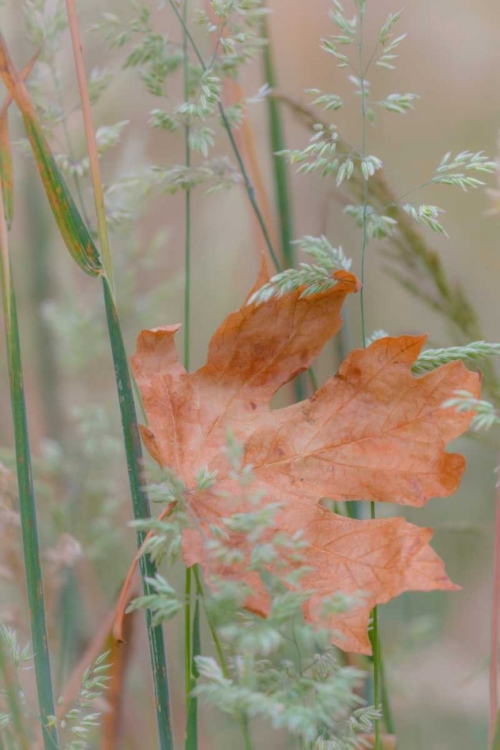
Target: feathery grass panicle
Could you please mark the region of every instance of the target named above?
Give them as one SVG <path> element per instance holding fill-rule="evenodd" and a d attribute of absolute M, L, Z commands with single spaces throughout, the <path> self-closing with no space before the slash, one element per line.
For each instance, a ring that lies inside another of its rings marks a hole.
<path fill-rule="evenodd" d="M 486 358 L 500 356 L 500 344 L 493 344 L 482 341 L 477 341 L 461 347 L 452 347 L 436 349 L 430 349 L 422 351 L 412 367 L 413 374 L 421 374 L 433 370 L 442 365 L 455 361 L 462 361 L 466 363 L 478 362 Z"/>
<path fill-rule="evenodd" d="M 460 412 L 474 412 L 475 416 L 471 425 L 472 429 L 477 431 L 482 429 L 487 430 L 500 424 L 500 415 L 497 409 L 489 401 L 475 398 L 469 391 L 457 390 L 453 398 L 449 399 L 442 404 L 442 408 L 453 408 Z"/>
<path fill-rule="evenodd" d="M 317 262 L 313 264 L 305 263 L 299 263 L 299 269 L 290 268 L 275 275 L 264 285 L 249 297 L 248 304 L 261 304 L 274 297 L 280 297 L 303 286 L 301 298 L 325 291 L 337 283 L 334 277 L 335 271 L 342 270 L 348 271 L 351 267 L 353 261 L 346 257 L 341 247 L 334 248 L 325 236 L 317 237 L 307 236 L 293 243 L 298 245 L 302 251 L 311 256 Z"/>
<path fill-rule="evenodd" d="M 368 207 L 366 213 L 367 234 L 370 239 L 388 239 L 381 253 L 388 259 L 385 270 L 411 294 L 451 323 L 453 337 L 460 343 L 485 339 L 478 315 L 462 286 L 449 277 L 437 251 L 431 247 L 419 227 L 426 227 L 440 234 L 447 233 L 437 219 L 440 209 L 436 206 L 401 204 L 402 199 L 392 190 L 382 170 L 378 170 L 367 182 L 356 164 L 351 178 L 341 184 L 361 204 L 357 206 L 346 205 L 346 213 L 352 216 L 358 226 L 362 225 L 364 210 L 362 204 L 365 186 L 368 192 Z M 315 134 L 329 134 L 329 138 L 338 150 L 343 153 L 349 153 L 349 145 L 338 133 L 336 127 L 322 119 L 318 112 L 310 106 L 280 91 L 274 91 L 269 95 L 282 102 Z M 482 362 L 483 385 L 496 403 L 500 403 L 500 383 L 497 375 L 489 360 Z M 335 199 L 345 206 L 349 201 L 342 192 L 331 189 Z M 384 226 L 380 223 L 383 216 L 391 219 L 391 226 Z M 493 164 L 486 160 L 486 172 L 493 171 Z M 377 216 L 377 227 L 371 226 Z M 474 154 L 467 152 L 469 160 Z"/>

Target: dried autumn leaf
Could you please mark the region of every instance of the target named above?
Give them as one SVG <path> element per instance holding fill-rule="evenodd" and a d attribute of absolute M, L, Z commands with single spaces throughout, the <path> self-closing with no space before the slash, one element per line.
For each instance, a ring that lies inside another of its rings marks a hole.
<path fill-rule="evenodd" d="M 291 535 L 301 530 L 308 544 L 304 560 L 313 571 L 301 580 L 304 588 L 316 590 L 304 609 L 307 619 L 320 621 L 323 598 L 339 591 L 351 594 L 364 591 L 364 601 L 347 613 L 330 617 L 329 624 L 338 631 L 334 641 L 347 652 L 371 653 L 367 629 L 370 609 L 408 590 L 455 589 L 445 574 L 442 562 L 428 544 L 433 531 L 416 527 L 401 518 L 361 521 L 338 516 L 318 504 L 325 497 L 341 501 L 360 499 L 421 506 L 432 496 L 448 496 L 456 490 L 465 464 L 462 456 L 445 452 L 446 444 L 467 430 L 472 415 L 441 409 L 441 405 L 457 388 L 479 393 L 479 377 L 456 361 L 422 377 L 414 377 L 410 370 L 426 338 L 405 336 L 377 340 L 367 349 L 353 351 L 338 370 L 311 398 L 283 409 L 271 409 L 269 403 L 276 391 L 308 366 L 341 325 L 340 309 L 347 294 L 358 290 L 357 279 L 347 272 L 336 272 L 337 285 L 325 292 L 300 299 L 300 289 L 258 306 L 252 303 L 229 315 L 210 341 L 207 364 L 190 375 L 178 361 L 174 340 L 178 325 L 141 332 L 133 365 L 150 425 L 142 430 L 144 441 L 153 458 L 182 477 L 189 491 L 193 528 L 184 532 L 183 549 L 185 565 L 208 564 L 204 539 L 210 538 L 211 527 L 235 511 L 220 493 L 239 494 L 222 451 L 229 428 L 244 449 L 244 462 L 252 465 L 257 490 L 263 490 L 266 503 L 280 503 L 275 526 Z M 245 579 L 255 592 L 246 605 L 265 615 L 268 607 L 267 593 L 251 573 Z M 203 467 L 218 472 L 216 489 L 195 493 L 197 472 Z"/>

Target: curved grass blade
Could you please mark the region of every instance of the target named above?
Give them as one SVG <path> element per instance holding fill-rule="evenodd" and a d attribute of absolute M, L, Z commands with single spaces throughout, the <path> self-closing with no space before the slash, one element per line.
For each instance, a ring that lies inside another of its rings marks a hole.
<path fill-rule="evenodd" d="M 79 266 L 89 275 L 97 275 L 101 273 L 102 267 L 99 254 L 74 202 L 70 192 L 59 170 L 40 125 L 25 85 L 11 58 L 2 35 L 0 33 L 0 74 L 10 94 L 21 111 L 25 127 L 45 189 L 52 210 L 61 235 L 70 253 Z"/>

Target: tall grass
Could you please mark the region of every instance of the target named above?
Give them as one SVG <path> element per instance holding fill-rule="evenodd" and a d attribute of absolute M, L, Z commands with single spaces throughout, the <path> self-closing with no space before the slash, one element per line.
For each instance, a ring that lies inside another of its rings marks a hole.
<path fill-rule="evenodd" d="M 99 239 L 104 269 L 102 281 L 108 331 L 115 369 L 116 382 L 122 421 L 123 435 L 134 515 L 136 520 L 151 517 L 143 465 L 142 449 L 129 367 L 114 295 L 113 267 L 108 235 L 102 183 L 89 94 L 84 68 L 82 48 L 74 0 L 66 0 L 67 10 L 80 95 L 95 203 Z M 163 632 L 160 626 L 153 627 L 151 613 L 147 611 L 146 616 L 155 695 L 156 714 L 159 742 L 161 749 L 168 750 L 173 746 L 167 664 Z M 142 557 L 140 564 L 146 594 L 151 590 L 147 580 L 154 577 L 156 567 L 147 557 Z M 138 547 L 142 544 L 145 535 L 138 532 L 137 537 Z"/>
<path fill-rule="evenodd" d="M 150 517 L 149 502 L 145 487 L 145 481 L 141 443 L 128 363 L 113 292 L 107 270 L 112 272 L 106 223 L 102 216 L 98 222 L 99 231 L 107 235 L 100 238 L 107 249 L 105 260 L 109 269 L 102 268 L 100 256 L 63 179 L 37 120 L 36 114 L 26 89 L 9 55 L 4 40 L 0 39 L 0 69 L 9 90 L 22 112 L 25 126 L 53 213 L 64 241 L 75 261 L 90 276 L 101 276 L 109 337 L 114 364 L 133 510 L 136 520 Z M 155 694 L 156 715 L 160 747 L 164 750 L 170 750 L 173 741 L 171 728 L 167 666 L 164 639 L 161 627 L 153 627 L 150 612 L 146 616 Z M 87 109 L 86 130 L 89 152 L 94 149 L 97 156 L 94 133 Z M 156 568 L 145 556 L 140 565 L 143 578 L 153 578 Z M 93 171 L 94 181 L 102 186 L 97 188 L 96 211 L 103 211 L 102 185 L 98 172 Z M 79 34 L 72 15 L 73 5 L 69 2 L 68 6 L 73 35 Z M 75 43 L 76 56 L 81 55 L 81 46 L 77 36 Z M 139 532 L 137 536 L 139 547 L 145 536 Z M 81 76 L 84 68 L 81 63 L 78 67 Z M 95 171 L 96 160 L 90 159 Z M 84 100 L 86 86 L 82 83 Z"/>

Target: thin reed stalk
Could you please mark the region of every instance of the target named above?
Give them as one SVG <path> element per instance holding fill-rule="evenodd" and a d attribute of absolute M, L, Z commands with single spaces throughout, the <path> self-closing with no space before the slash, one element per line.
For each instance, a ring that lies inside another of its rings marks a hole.
<path fill-rule="evenodd" d="M 366 101 L 367 91 L 366 74 L 364 58 L 364 48 L 363 27 L 365 7 L 358 1 L 358 19 L 359 23 L 358 56 L 360 88 L 362 128 L 362 138 L 361 159 L 367 154 L 367 122 Z M 368 180 L 366 177 L 363 182 L 363 199 L 361 266 L 361 282 L 360 301 L 362 345 L 365 349 L 367 345 L 365 299 L 366 267 L 366 257 L 368 245 L 368 225 L 367 221 L 368 201 Z M 373 654 L 373 671 L 374 703 L 377 710 L 381 705 L 381 654 L 378 627 L 378 609 L 375 605 L 372 611 L 372 623 L 371 638 Z M 374 724 L 375 750 L 382 750 L 380 727 L 380 719 L 376 718 Z M 370 506 L 370 516 L 373 521 L 376 517 L 376 509 L 375 502 L 371 501 Z"/>
<path fill-rule="evenodd" d="M 19 500 L 24 561 L 36 682 L 39 709 L 45 750 L 59 748 L 57 727 L 53 719 L 55 713 L 47 629 L 36 510 L 24 388 L 16 300 L 9 255 L 7 226 L 4 208 L 3 190 L 0 185 L 0 250 L 1 256 L 0 269 L 5 333 L 9 371 L 10 392 L 14 431 Z"/>
<path fill-rule="evenodd" d="M 119 398 L 124 440 L 134 517 L 136 520 L 150 517 L 149 499 L 145 489 L 146 481 L 144 474 L 142 449 L 129 368 L 120 325 L 112 291 L 107 278 L 102 276 L 105 307 Z M 161 626 L 153 626 L 151 611 L 146 609 L 146 620 L 155 693 L 156 717 L 160 746 L 161 750 L 173 750 L 173 738 L 171 726 L 170 703 L 165 643 Z M 141 556 L 139 564 L 144 584 L 145 595 L 153 594 L 153 590 L 146 580 L 155 577 L 156 567 L 148 556 Z M 142 545 L 146 534 L 138 530 L 137 537 L 138 548 Z"/>
<path fill-rule="evenodd" d="M 196 677 L 194 657 L 200 653 L 200 622 L 199 603 L 197 598 L 194 613 L 193 622 L 191 623 L 191 591 L 192 571 L 188 567 L 185 574 L 185 588 L 186 602 L 184 615 L 185 657 L 186 713 L 186 735 L 185 746 L 186 750 L 197 750 L 198 744 L 198 700 L 191 694 L 196 684 Z M 188 187 L 185 191 L 185 277 L 184 300 L 184 366 L 189 372 L 190 360 L 191 282 L 191 191 Z M 188 102 L 190 97 L 189 84 L 189 57 L 188 38 L 186 33 L 189 1 L 184 0 L 183 5 L 183 76 L 184 100 Z M 191 165 L 190 128 L 189 118 L 184 128 L 185 148 L 185 164 L 188 169 Z"/>
<path fill-rule="evenodd" d="M 274 185 L 278 215 L 282 254 L 286 268 L 294 267 L 296 259 L 295 248 L 293 244 L 293 230 L 292 207 L 288 175 L 288 169 L 285 159 L 276 154 L 286 149 L 286 144 L 279 102 L 275 98 L 268 96 L 266 99 L 268 118 L 269 142 L 270 140 Z M 276 88 L 277 82 L 267 16 L 263 18 L 263 36 L 267 43 L 263 49 L 263 66 L 265 81 L 272 91 Z"/>
<path fill-rule="evenodd" d="M 196 597 L 192 627 L 191 646 L 191 655 L 188 674 L 190 683 L 189 689 L 191 693 L 196 685 L 196 681 L 199 675 L 196 665 L 196 657 L 200 655 L 201 651 L 200 622 L 200 597 L 198 594 Z M 185 750 L 197 750 L 198 746 L 198 700 L 196 696 L 190 695 L 187 710 L 186 735 Z"/>

